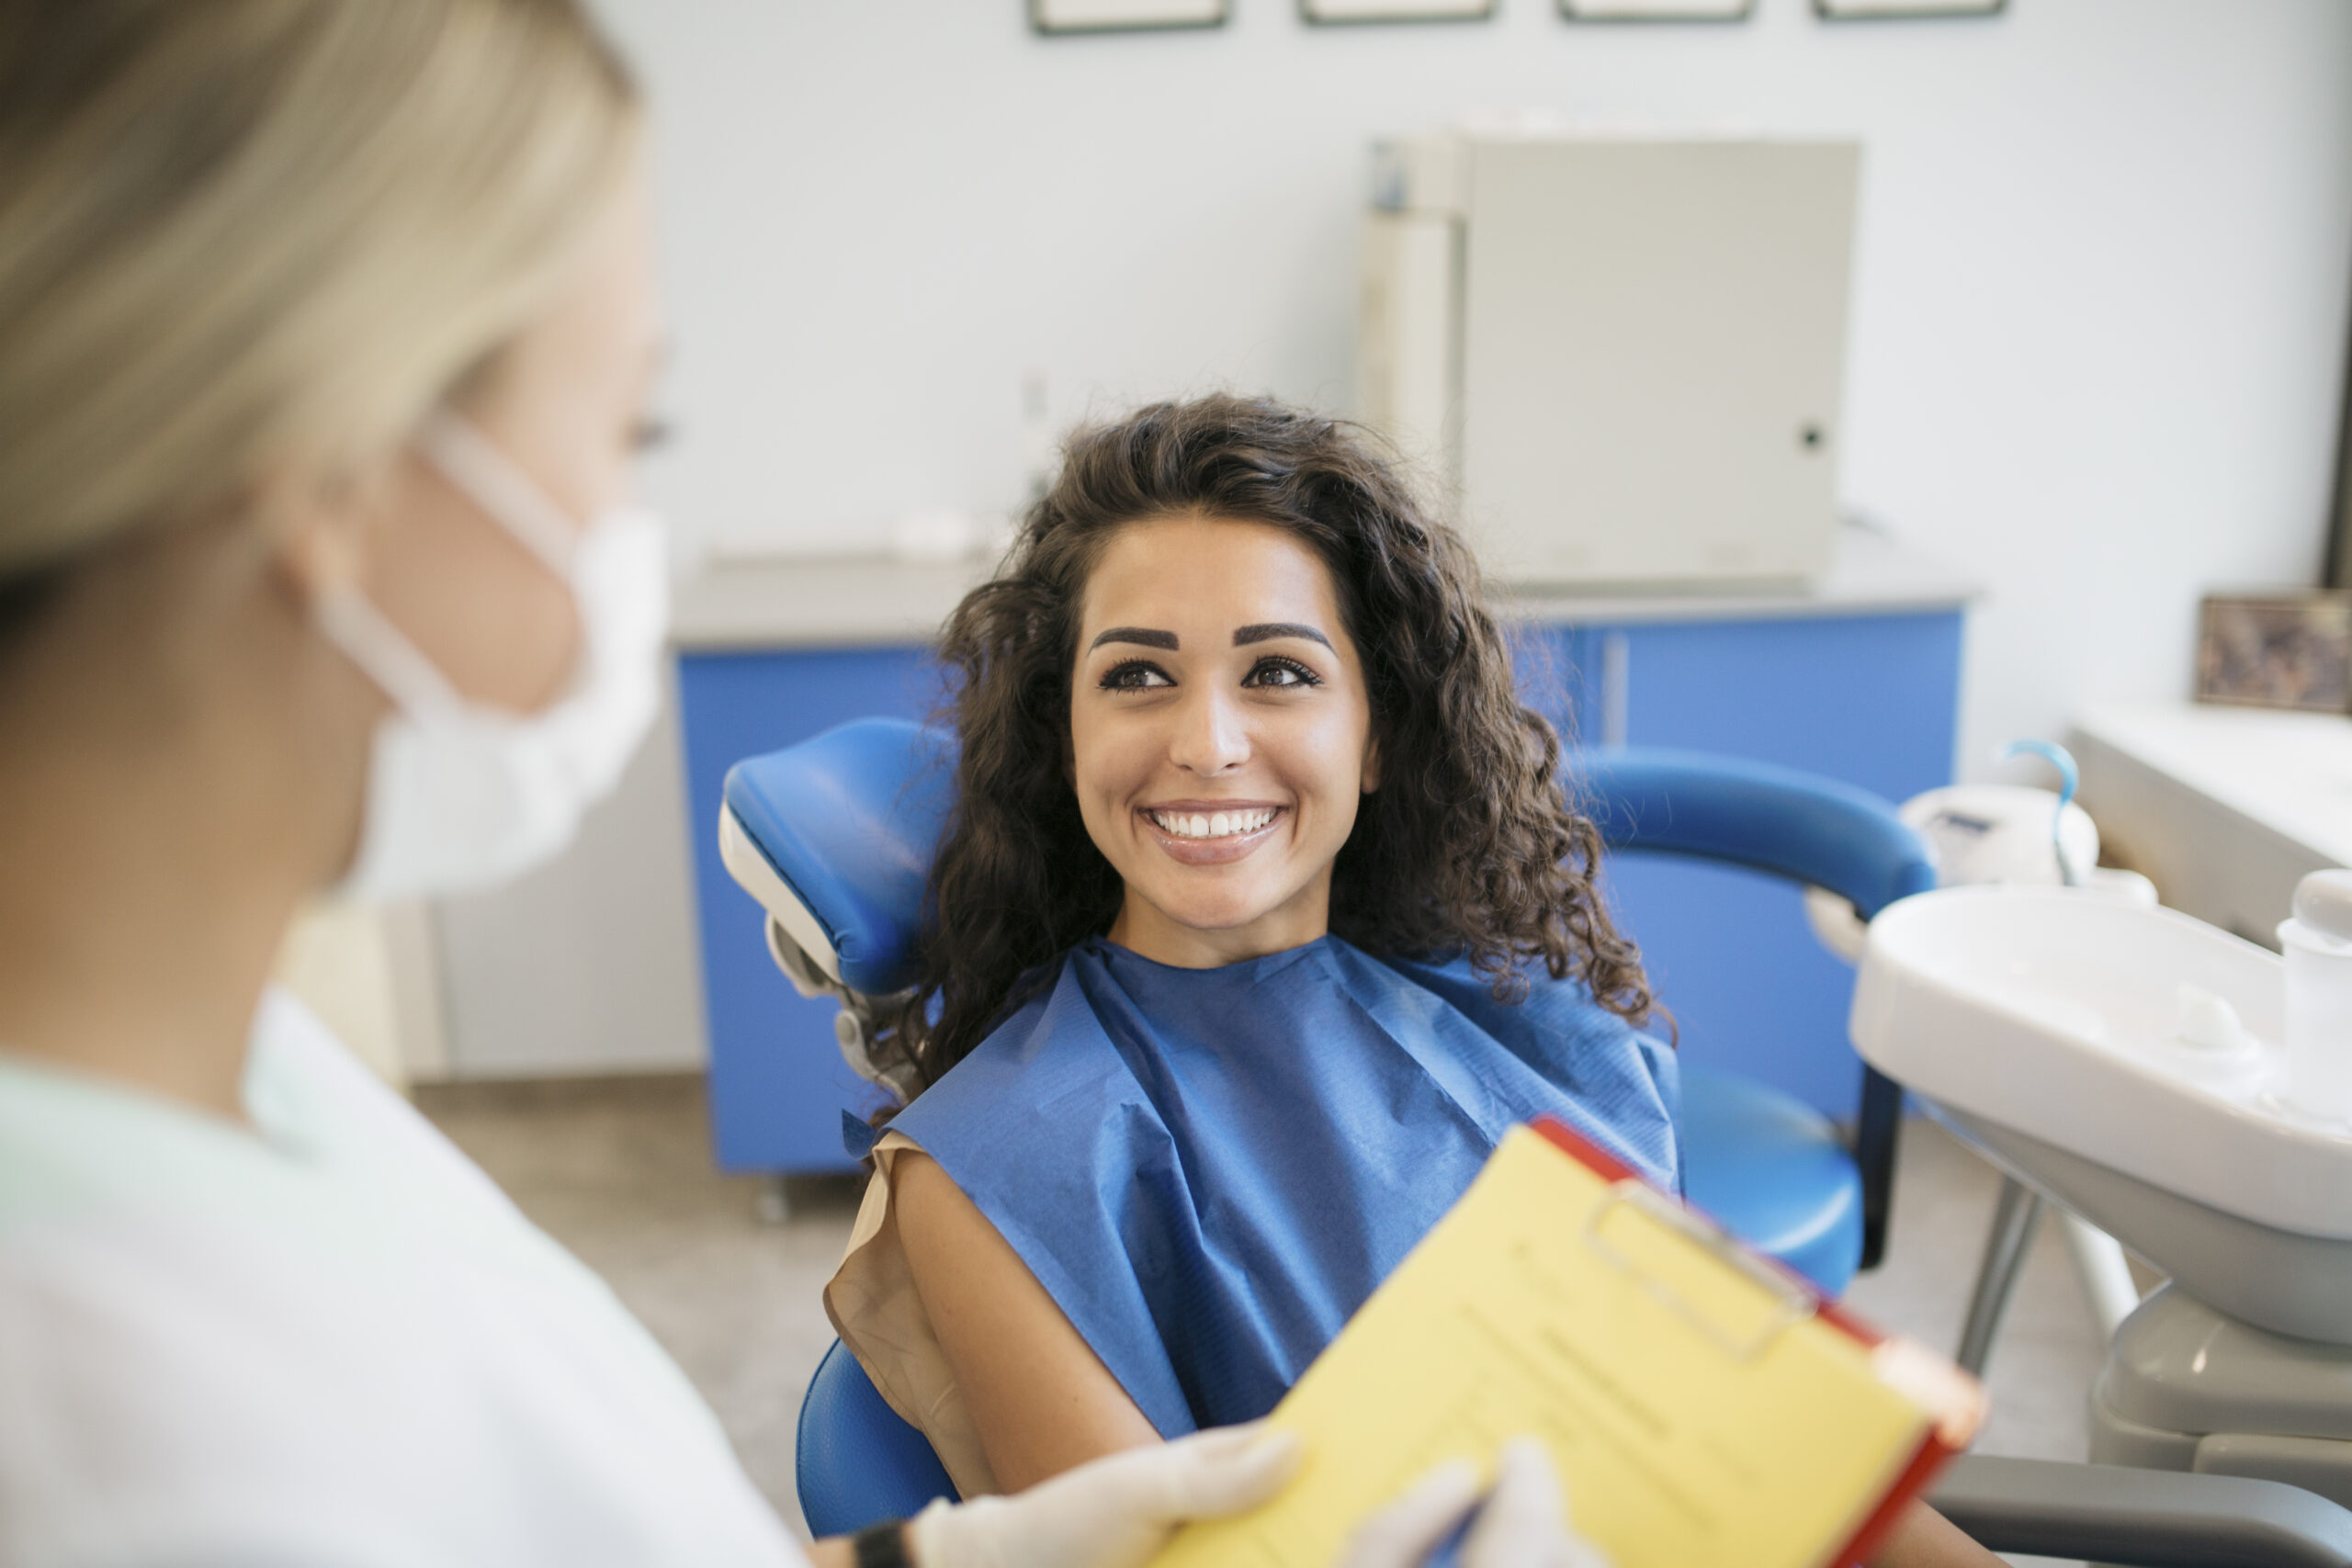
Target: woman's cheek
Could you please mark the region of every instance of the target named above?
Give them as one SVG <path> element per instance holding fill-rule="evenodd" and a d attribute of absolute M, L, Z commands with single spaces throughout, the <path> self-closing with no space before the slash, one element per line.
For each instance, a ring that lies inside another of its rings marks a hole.
<path fill-rule="evenodd" d="M 1319 716 L 1309 731 L 1302 734 L 1285 769 L 1303 795 L 1311 793 L 1327 811 L 1358 795 L 1363 769 L 1363 734 L 1352 716 L 1342 711 Z"/>
<path fill-rule="evenodd" d="M 1133 803 L 1149 779 L 1148 738 L 1120 731 L 1142 728 L 1100 723 L 1080 736 L 1077 750 L 1080 791 L 1096 828 L 1103 834 L 1116 833 Z"/>

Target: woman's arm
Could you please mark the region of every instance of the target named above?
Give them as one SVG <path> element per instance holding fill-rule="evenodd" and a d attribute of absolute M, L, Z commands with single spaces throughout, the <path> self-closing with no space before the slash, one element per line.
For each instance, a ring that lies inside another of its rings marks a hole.
<path fill-rule="evenodd" d="M 1012 1494 L 1103 1454 L 1158 1442 L 1159 1435 L 1009 1244 L 936 1163 L 914 1149 L 898 1154 L 892 1170 L 897 1223 L 911 1274 L 1002 1491 Z M 1995 1568 L 1999 1561 L 1923 1503 L 1913 1504 L 1872 1558 L 1871 1568 Z"/>
<path fill-rule="evenodd" d="M 898 1228 L 911 1275 L 1001 1489 L 1012 1494 L 1101 1455 L 1159 1441 L 1158 1433 L 1010 1245 L 936 1163 L 918 1151 L 905 1148 L 895 1156 L 891 1175 Z"/>
<path fill-rule="evenodd" d="M 1899 1517 L 1887 1538 L 1870 1561 L 1870 1568 L 2001 1568 L 2001 1561 L 1925 1503 L 1914 1501 Z"/>

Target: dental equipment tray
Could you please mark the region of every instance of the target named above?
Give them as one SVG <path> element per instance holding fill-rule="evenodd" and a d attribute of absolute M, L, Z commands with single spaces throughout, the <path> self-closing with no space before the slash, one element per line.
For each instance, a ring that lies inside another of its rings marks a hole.
<path fill-rule="evenodd" d="M 2352 1343 L 2352 1126 L 2304 1115 L 2284 1101 L 2284 963 L 2274 953 L 2177 912 L 2054 888 L 1973 886 L 1925 894 L 1894 904 L 1871 922 L 1851 1012 L 1850 1037 L 1865 1059 L 1919 1096 L 2011 1172 L 2118 1237 L 2199 1299 L 2276 1333 Z"/>

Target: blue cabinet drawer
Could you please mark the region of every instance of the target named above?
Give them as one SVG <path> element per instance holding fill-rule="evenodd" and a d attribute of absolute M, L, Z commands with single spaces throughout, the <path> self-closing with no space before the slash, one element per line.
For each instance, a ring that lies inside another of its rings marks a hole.
<path fill-rule="evenodd" d="M 833 1002 L 799 998 L 767 953 L 760 907 L 732 881 L 718 860 L 716 829 L 725 773 L 735 761 L 798 741 L 850 719 L 871 716 L 927 716 L 940 693 L 936 667 L 925 649 L 898 649 L 685 654 L 679 661 L 680 697 L 700 951 L 710 1051 L 709 1096 L 718 1162 L 725 1170 L 813 1173 L 852 1168 L 842 1146 L 841 1113 L 845 1108 L 862 1116 L 882 1099 L 842 1063 L 832 1031 Z"/>

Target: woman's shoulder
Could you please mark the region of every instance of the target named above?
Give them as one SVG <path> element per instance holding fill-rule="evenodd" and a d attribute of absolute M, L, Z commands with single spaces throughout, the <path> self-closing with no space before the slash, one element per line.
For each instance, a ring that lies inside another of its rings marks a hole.
<path fill-rule="evenodd" d="M 890 1123 L 922 1142 L 921 1130 L 971 1122 L 975 1117 L 1002 1114 L 1008 1108 L 1111 1090 L 1126 1072 L 1096 1012 L 1085 978 L 1086 948 L 1074 948 L 1023 976 L 1007 1010 L 977 1045 L 919 1095 Z"/>
<path fill-rule="evenodd" d="M 1670 1189 L 1679 1184 L 1679 1070 L 1674 1050 L 1657 1035 L 1600 1004 L 1579 976 L 1554 977 L 1540 961 L 1523 961 L 1498 996 L 1494 976 L 1480 971 L 1467 953 L 1425 957 L 1376 956 L 1344 945 L 1335 949 L 1335 961 L 1369 972 L 1374 984 L 1397 987 L 1415 1004 L 1451 1014 L 1533 1074 L 1555 1095 L 1544 1104 L 1519 1107 L 1523 1115 L 1541 1108 L 1566 1117 L 1628 1157 L 1651 1179 Z"/>
<path fill-rule="evenodd" d="M 1641 1028 L 1597 1001 L 1580 976 L 1554 976 L 1539 959 L 1521 958 L 1498 993 L 1496 976 L 1482 970 L 1468 953 L 1416 956 L 1370 953 L 1333 939 L 1334 954 L 1343 963 L 1369 968 L 1382 982 L 1398 983 L 1430 994 L 1491 1032 L 1517 1034 L 1537 1032 L 1600 1043 L 1632 1043 L 1649 1038 Z"/>

